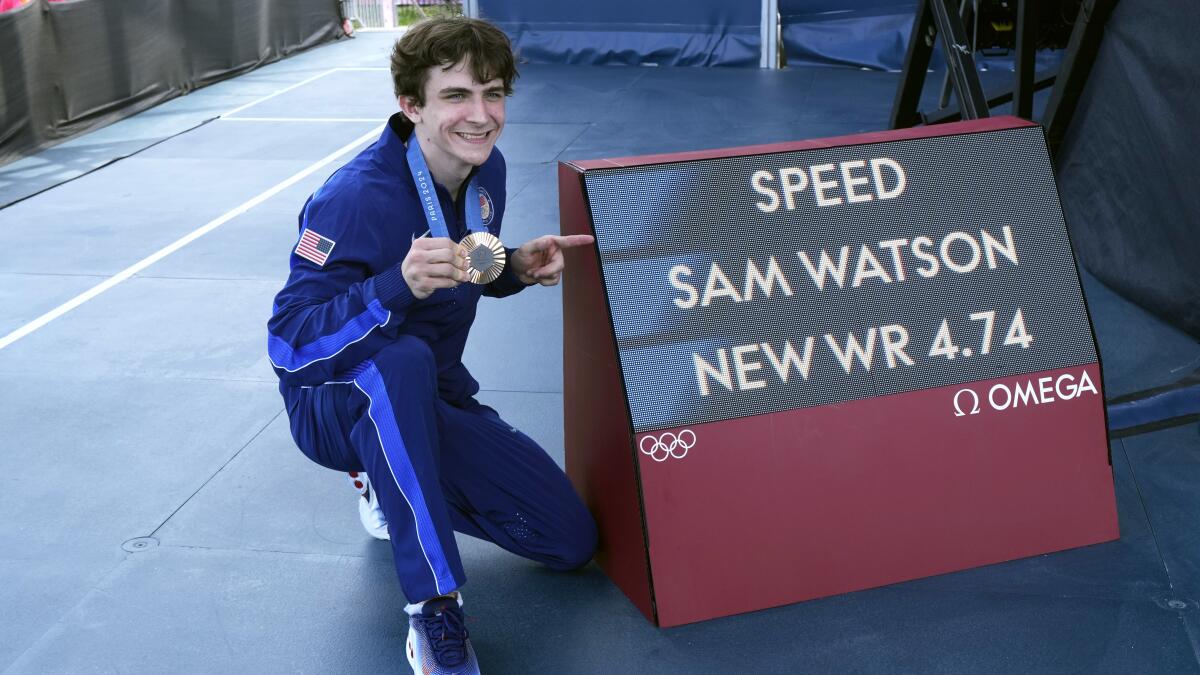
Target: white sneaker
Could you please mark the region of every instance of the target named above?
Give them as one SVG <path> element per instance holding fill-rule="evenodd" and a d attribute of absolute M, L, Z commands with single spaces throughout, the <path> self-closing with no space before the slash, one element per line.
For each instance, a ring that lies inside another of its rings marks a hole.
<path fill-rule="evenodd" d="M 387 522 L 378 502 L 376 492 L 372 488 L 366 472 L 349 472 L 349 478 L 361 497 L 358 501 L 358 508 L 361 523 L 368 534 L 376 539 L 385 540 L 390 539 L 387 527 Z"/>
<path fill-rule="evenodd" d="M 466 618 L 462 610 L 462 597 L 459 592 L 449 596 L 441 596 L 418 604 L 408 605 L 404 608 L 409 617 L 409 629 L 406 645 L 406 655 L 415 675 L 480 675 L 479 665 L 466 628 Z"/>

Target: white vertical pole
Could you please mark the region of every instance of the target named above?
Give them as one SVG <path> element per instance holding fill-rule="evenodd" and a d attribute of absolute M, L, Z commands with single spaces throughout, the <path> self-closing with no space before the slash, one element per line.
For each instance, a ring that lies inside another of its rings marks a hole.
<path fill-rule="evenodd" d="M 382 16 L 382 27 L 386 29 L 391 29 L 395 27 L 396 13 L 394 0 L 378 0 L 378 4 L 379 10 Z"/>
<path fill-rule="evenodd" d="M 778 0 L 762 0 L 762 14 L 760 26 L 760 37 L 761 51 L 760 64 L 761 68 L 775 69 L 779 68 L 778 49 L 779 19 L 778 14 Z"/>
<path fill-rule="evenodd" d="M 473 18 L 480 18 L 479 5 L 478 0 L 463 0 L 463 9 L 465 16 Z"/>

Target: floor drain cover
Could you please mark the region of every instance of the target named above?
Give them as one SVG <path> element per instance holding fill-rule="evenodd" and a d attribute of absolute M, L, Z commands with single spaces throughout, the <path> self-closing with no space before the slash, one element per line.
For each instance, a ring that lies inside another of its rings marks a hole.
<path fill-rule="evenodd" d="M 122 548 L 127 551 L 135 553 L 139 552 L 143 552 L 157 547 L 159 543 L 158 540 L 152 537 L 139 537 L 127 541 L 122 544 Z"/>

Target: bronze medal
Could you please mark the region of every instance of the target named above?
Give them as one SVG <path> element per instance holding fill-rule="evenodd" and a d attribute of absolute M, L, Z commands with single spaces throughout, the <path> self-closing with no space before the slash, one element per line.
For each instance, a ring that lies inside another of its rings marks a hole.
<path fill-rule="evenodd" d="M 469 281 L 476 284 L 487 284 L 498 278 L 504 269 L 506 262 L 506 252 L 502 243 L 498 238 L 486 231 L 477 231 L 469 234 L 460 241 L 459 245 L 468 262 L 467 272 Z"/>

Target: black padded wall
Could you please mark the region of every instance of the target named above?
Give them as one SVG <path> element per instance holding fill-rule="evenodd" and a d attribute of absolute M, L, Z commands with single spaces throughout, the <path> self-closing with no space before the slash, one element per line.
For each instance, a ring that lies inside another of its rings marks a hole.
<path fill-rule="evenodd" d="M 70 0 L 63 2 L 36 1 L 0 15 L 0 163 L 10 161 L 72 135 L 137 112 L 188 91 L 342 35 L 337 0 Z"/>
<path fill-rule="evenodd" d="M 1120 0 L 1110 17 L 1098 55 L 1057 158 L 1061 197 L 1075 248 L 1083 265 L 1109 286 L 1195 336 L 1200 337 L 1200 174 L 1196 164 L 1200 146 L 1200 74 L 1195 43 L 1200 31 L 1200 3 L 1163 0 Z"/>

